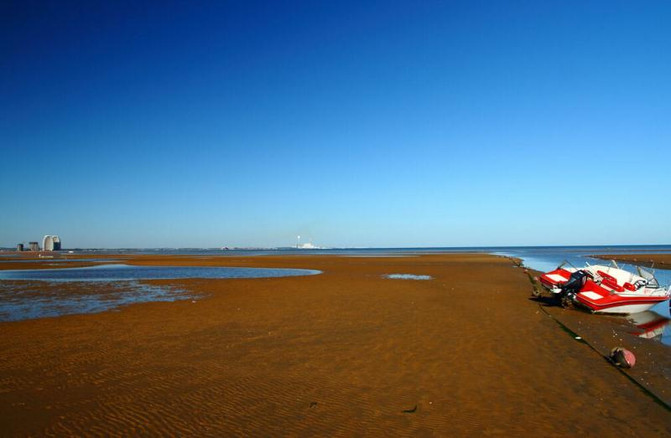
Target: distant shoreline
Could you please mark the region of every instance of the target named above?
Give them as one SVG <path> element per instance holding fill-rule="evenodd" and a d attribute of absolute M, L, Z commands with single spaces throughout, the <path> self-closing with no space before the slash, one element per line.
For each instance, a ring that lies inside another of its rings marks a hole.
<path fill-rule="evenodd" d="M 282 247 L 238 247 L 222 248 L 218 247 L 206 248 L 187 247 L 179 248 L 166 247 L 150 248 L 66 248 L 60 251 L 27 251 L 17 252 L 15 248 L 0 248 L 0 255 L 15 254 L 28 255 L 32 254 L 63 255 L 85 253 L 111 254 L 115 253 L 134 254 L 156 254 L 185 255 L 202 253 L 207 254 L 228 254 L 256 252 L 284 254 L 288 253 L 309 254 L 352 252 L 360 252 L 437 253 L 488 252 L 499 252 L 503 250 L 528 249 L 563 249 L 588 250 L 593 249 L 599 252 L 613 250 L 620 254 L 635 253 L 671 253 L 671 244 L 650 244 L 648 245 L 520 245 L 498 246 L 459 246 L 447 247 L 443 246 L 409 247 L 336 247 L 298 248 L 290 246 Z"/>
<path fill-rule="evenodd" d="M 657 267 L 661 269 L 671 269 L 671 254 L 654 254 L 641 252 L 643 253 L 629 254 L 614 254 L 594 255 L 593 257 L 605 260 L 614 260 L 641 266 L 646 267 Z"/>

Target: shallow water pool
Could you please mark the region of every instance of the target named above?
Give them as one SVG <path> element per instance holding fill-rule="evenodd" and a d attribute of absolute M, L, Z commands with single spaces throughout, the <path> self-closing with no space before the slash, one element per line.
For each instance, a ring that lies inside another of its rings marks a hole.
<path fill-rule="evenodd" d="M 141 280 L 198 278 L 216 279 L 264 278 L 317 275 L 322 271 L 303 269 L 249 268 L 227 267 L 185 267 L 163 266 L 136 266 L 120 264 L 109 264 L 82 268 L 11 270 L 0 271 L 0 321 L 14 321 L 72 314 L 96 313 L 111 310 L 116 310 L 121 306 L 137 303 L 166 301 L 191 300 L 196 304 L 199 297 L 191 292 L 170 286 L 141 283 Z"/>
<path fill-rule="evenodd" d="M 433 278 L 429 275 L 425 275 L 405 274 L 388 274 L 383 277 L 388 279 L 411 280 L 430 280 Z"/>
<path fill-rule="evenodd" d="M 154 266 L 139 266 L 120 264 L 107 264 L 89 267 L 77 268 L 22 270 L 8 270 L 0 271 L 0 280 L 26 280 L 49 281 L 117 281 L 134 280 L 198 278 L 215 279 L 250 278 L 264 278 L 315 275 L 322 271 L 305 269 L 254 268 L 236 267 L 206 267 Z"/>

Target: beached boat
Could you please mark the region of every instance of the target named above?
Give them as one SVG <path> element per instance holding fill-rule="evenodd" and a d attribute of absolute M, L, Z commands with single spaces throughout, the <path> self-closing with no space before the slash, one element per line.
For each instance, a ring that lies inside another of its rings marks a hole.
<path fill-rule="evenodd" d="M 580 269 L 564 264 L 554 270 L 541 275 L 539 279 L 543 286 L 560 298 L 564 304 L 574 303 L 584 307 L 595 313 L 628 314 L 642 312 L 648 310 L 659 303 L 669 300 L 671 293 L 671 286 L 665 288 L 660 286 L 653 273 L 638 266 L 636 274 L 619 267 L 613 260 L 609 266 L 603 265 L 587 265 Z"/>

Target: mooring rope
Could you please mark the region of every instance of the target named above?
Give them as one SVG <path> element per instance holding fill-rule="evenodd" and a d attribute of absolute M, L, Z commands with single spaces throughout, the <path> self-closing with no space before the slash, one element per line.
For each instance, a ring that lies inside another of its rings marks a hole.
<path fill-rule="evenodd" d="M 575 340 L 577 340 L 586 345 L 610 364 L 634 384 L 640 388 L 643 392 L 649 396 L 658 404 L 664 407 L 667 411 L 671 411 L 671 405 L 670 405 L 662 399 L 624 370 L 613 362 L 610 357 L 604 355 L 591 344 L 581 336 L 572 330 L 552 315 L 540 304 L 538 304 L 539 309 L 555 322 L 565 331 L 573 336 Z"/>

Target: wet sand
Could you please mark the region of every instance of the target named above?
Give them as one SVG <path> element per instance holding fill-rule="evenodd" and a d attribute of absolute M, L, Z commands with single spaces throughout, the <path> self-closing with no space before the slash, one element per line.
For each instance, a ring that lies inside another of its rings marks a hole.
<path fill-rule="evenodd" d="M 196 301 L 138 304 L 100 314 L 67 316 L 0 324 L 0 431 L 6 436 L 49 435 L 323 436 L 380 435 L 405 436 L 452 436 L 513 435 L 670 436 L 671 414 L 589 347 L 572 339 L 531 297 L 532 286 L 526 274 L 507 259 L 486 255 L 453 254 L 389 258 L 362 258 L 329 256 L 225 257 L 135 256 L 126 263 L 141 264 L 302 268 L 323 270 L 322 275 L 271 279 L 199 280 L 162 280 L 149 283 L 174 285 L 205 297 Z M 383 279 L 384 274 L 432 275 L 431 281 Z M 569 312 L 557 308 L 558 319 Z"/>

